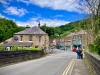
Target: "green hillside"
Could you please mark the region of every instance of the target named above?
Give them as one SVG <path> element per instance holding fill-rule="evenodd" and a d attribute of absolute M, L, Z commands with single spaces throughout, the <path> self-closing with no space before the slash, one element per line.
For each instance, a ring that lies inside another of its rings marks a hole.
<path fill-rule="evenodd" d="M 80 21 L 72 22 L 68 24 L 57 27 L 55 27 L 56 31 L 55 33 L 59 35 L 61 36 L 59 37 L 63 37 L 70 33 L 76 31 L 74 30 L 79 30 L 77 31 L 84 29 L 85 21 L 86 20 L 82 20 Z"/>
<path fill-rule="evenodd" d="M 42 27 L 41 25 L 41 29 L 45 31 L 45 29 L 47 34 L 48 32 L 49 37 L 52 38 L 59 38 L 64 37 L 68 34 L 75 31 L 75 30 L 79 30 L 84 29 L 84 27 L 85 21 L 83 20 L 74 22 L 64 25 L 63 25 L 56 27 L 48 27 L 43 25 Z M 7 39 L 12 37 L 14 33 L 21 31 L 25 29 L 25 27 L 21 27 L 16 25 L 16 23 L 11 20 L 6 19 L 4 18 L 0 18 L 0 42 L 1 42 Z"/>
<path fill-rule="evenodd" d="M 20 27 L 16 25 L 16 23 L 11 20 L 6 19 L 4 18 L 0 18 L 0 42 L 1 42 L 7 39 L 12 37 L 14 33 L 21 31 L 25 29 L 24 27 Z"/>

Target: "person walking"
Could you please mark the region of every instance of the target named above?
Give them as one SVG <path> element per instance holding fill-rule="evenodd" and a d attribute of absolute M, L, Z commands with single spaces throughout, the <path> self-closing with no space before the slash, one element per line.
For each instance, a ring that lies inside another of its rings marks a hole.
<path fill-rule="evenodd" d="M 80 48 L 78 48 L 76 52 L 77 54 L 77 59 L 80 59 L 81 57 L 81 52 L 82 52 Z"/>
<path fill-rule="evenodd" d="M 82 60 L 83 58 L 83 50 L 81 48 L 81 55 L 80 56 Z"/>

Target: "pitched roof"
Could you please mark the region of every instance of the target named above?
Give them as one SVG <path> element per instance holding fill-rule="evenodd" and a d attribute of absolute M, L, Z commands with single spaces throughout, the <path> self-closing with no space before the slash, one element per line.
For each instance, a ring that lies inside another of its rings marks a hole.
<path fill-rule="evenodd" d="M 14 34 L 48 34 L 46 33 L 39 28 L 40 27 L 35 26 L 33 27 L 32 27 L 28 29 L 21 31 L 17 33 Z"/>
<path fill-rule="evenodd" d="M 77 35 L 80 34 L 86 34 L 86 31 L 84 30 L 82 30 L 76 33 Z"/>
<path fill-rule="evenodd" d="M 66 37 L 73 36 L 74 35 L 85 34 L 86 34 L 86 31 L 84 30 L 82 30 L 76 33 L 72 33 L 67 35 Z"/>
<path fill-rule="evenodd" d="M 8 42 L 11 42 L 12 41 L 12 37 L 6 40 L 4 41 Z"/>
<path fill-rule="evenodd" d="M 19 46 L 24 46 L 29 47 L 34 43 L 30 42 L 9 42 L 5 44 L 6 47 Z"/>

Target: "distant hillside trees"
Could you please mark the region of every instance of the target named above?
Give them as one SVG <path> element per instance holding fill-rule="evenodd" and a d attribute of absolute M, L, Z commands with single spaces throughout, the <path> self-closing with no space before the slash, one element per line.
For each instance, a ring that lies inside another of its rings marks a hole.
<path fill-rule="evenodd" d="M 49 37 L 53 37 L 51 36 L 54 35 L 55 33 L 55 28 L 53 27 L 49 27 L 44 25 L 40 27 L 41 29 L 49 35 Z"/>
<path fill-rule="evenodd" d="M 83 0 L 82 3 L 82 8 L 84 6 L 84 10 L 83 8 L 80 9 L 83 9 L 83 10 L 87 16 L 87 20 L 85 26 L 87 33 L 90 34 L 93 39 L 92 38 L 93 42 L 90 44 L 89 45 L 89 49 L 90 51 L 100 55 L 100 0 Z"/>
<path fill-rule="evenodd" d="M 16 25 L 16 23 L 11 20 L 6 19 L 4 18 L 0 18 L 0 42 L 1 42 L 7 39 L 12 37 L 15 32 L 16 34 L 16 32 L 26 29 L 24 27 L 20 27 Z"/>
<path fill-rule="evenodd" d="M 84 25 L 86 20 L 82 20 L 78 21 L 67 24 L 55 27 L 50 27 L 46 26 L 45 28 L 45 25 L 41 26 L 41 28 L 44 32 L 46 27 L 46 33 L 48 33 L 49 37 L 52 38 L 60 38 L 64 37 L 69 34 L 75 31 L 76 30 L 80 31 L 80 30 L 84 29 Z"/>

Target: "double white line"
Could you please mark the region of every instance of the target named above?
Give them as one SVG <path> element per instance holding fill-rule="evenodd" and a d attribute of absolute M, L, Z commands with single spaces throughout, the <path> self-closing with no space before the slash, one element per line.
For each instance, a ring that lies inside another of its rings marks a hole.
<path fill-rule="evenodd" d="M 76 59 L 72 59 L 69 64 L 65 70 L 62 75 L 67 75 L 69 70 L 70 70 L 71 67 L 75 60 Z"/>

